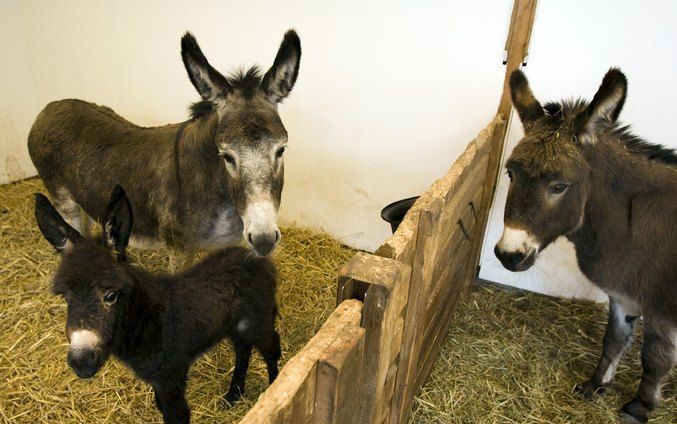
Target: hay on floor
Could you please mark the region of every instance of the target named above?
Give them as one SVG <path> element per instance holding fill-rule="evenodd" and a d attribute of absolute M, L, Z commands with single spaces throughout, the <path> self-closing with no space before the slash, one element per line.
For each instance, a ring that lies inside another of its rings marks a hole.
<path fill-rule="evenodd" d="M 459 310 L 431 377 L 413 402 L 412 423 L 596 423 L 616 422 L 615 411 L 632 396 L 640 380 L 639 339 L 620 364 L 615 385 L 603 398 L 583 402 L 571 389 L 591 375 L 598 358 L 607 314 L 603 306 L 505 290 L 495 287 L 477 286 L 468 303 Z M 34 221 L 32 192 L 45 190 L 37 179 L 0 187 L 0 405 L 0 422 L 107 423 L 161 423 L 161 416 L 154 406 L 152 390 L 119 363 L 111 359 L 92 380 L 78 380 L 65 364 L 67 345 L 64 334 L 65 302 L 49 293 L 49 279 L 58 259 L 40 234 Z M 334 307 L 336 272 L 354 253 L 328 237 L 288 227 L 275 257 L 279 268 L 281 284 L 278 295 L 281 316 L 278 321 L 283 347 L 282 365 L 308 341 Z M 220 402 L 232 374 L 233 356 L 226 342 L 198 361 L 189 374 L 188 397 L 195 423 L 235 422 L 244 415 L 267 385 L 264 364 L 257 353 L 252 360 L 244 401 L 229 410 Z M 653 416 L 652 423 L 677 423 L 677 386 L 674 375 L 663 391 L 664 399 Z M 164 252 L 133 252 L 139 263 L 155 269 L 168 269 L 168 260 Z"/>
<path fill-rule="evenodd" d="M 451 423 L 583 423 L 591 424 L 618 422 L 616 411 L 631 399 L 638 386 L 641 373 L 641 324 L 636 333 L 638 337 L 621 362 L 612 388 L 602 397 L 587 402 L 573 392 L 573 387 L 590 378 L 599 358 L 607 315 L 604 305 L 559 299 L 486 285 L 474 286 L 469 301 L 457 311 L 452 327 L 429 379 L 414 401 L 411 421 L 418 424 Z M 677 423 L 677 383 L 674 369 L 671 378 L 663 390 L 663 398 L 649 423 Z"/>
<path fill-rule="evenodd" d="M 35 423 L 45 422 L 56 423 L 159 423 L 163 421 L 155 406 L 151 387 L 137 379 L 129 369 L 112 359 L 90 380 L 79 380 L 66 365 L 67 342 L 64 333 L 66 304 L 64 300 L 50 294 L 49 283 L 58 258 L 39 232 L 33 216 L 33 192 L 46 192 L 38 179 L 32 179 L 0 187 L 0 337 L 0 422 Z M 281 338 L 283 354 L 281 366 L 304 346 L 335 307 L 335 280 L 339 269 L 355 253 L 329 237 L 296 228 L 282 228 L 283 239 L 274 256 L 279 271 L 280 283 L 277 297 L 280 310 L 277 325 Z M 222 401 L 232 374 L 234 356 L 228 343 L 224 341 L 213 351 L 201 358 L 191 369 L 188 385 L 188 401 L 192 411 L 193 423 L 235 422 L 242 417 L 268 385 L 265 366 L 259 354 L 253 354 L 244 399 L 233 408 L 225 409 Z M 130 253 L 136 262 L 153 269 L 168 269 L 169 263 L 165 252 L 134 251 Z"/>

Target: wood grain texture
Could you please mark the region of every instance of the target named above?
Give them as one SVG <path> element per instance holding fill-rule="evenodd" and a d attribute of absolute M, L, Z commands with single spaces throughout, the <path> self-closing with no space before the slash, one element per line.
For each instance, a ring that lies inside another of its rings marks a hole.
<path fill-rule="evenodd" d="M 358 327 L 361 319 L 362 303 L 356 300 L 349 300 L 339 305 L 326 321 L 318 332 L 300 352 L 288 361 L 273 384 L 260 396 L 257 402 L 240 422 L 244 424 L 283 423 L 315 423 L 315 400 L 318 362 L 334 343 L 348 331 Z"/>
<path fill-rule="evenodd" d="M 341 333 L 336 338 L 320 356 L 318 360 L 315 403 L 315 424 L 335 424 L 356 422 L 358 411 L 356 407 L 359 403 L 360 390 L 355 389 L 361 385 L 362 373 L 364 365 L 364 353 L 365 329 L 357 326 L 346 329 Z"/>
<path fill-rule="evenodd" d="M 385 415 L 389 415 L 391 406 L 389 401 L 393 396 L 394 382 L 402 337 L 403 316 L 407 301 L 411 276 L 411 267 L 399 261 L 361 252 L 356 254 L 342 270 L 339 275 L 339 291 L 347 295 L 363 295 L 364 306 L 361 326 L 366 330 L 364 354 L 364 368 L 360 390 L 361 398 L 357 422 L 380 422 Z M 363 290 L 346 290 L 347 287 L 367 287 Z"/>

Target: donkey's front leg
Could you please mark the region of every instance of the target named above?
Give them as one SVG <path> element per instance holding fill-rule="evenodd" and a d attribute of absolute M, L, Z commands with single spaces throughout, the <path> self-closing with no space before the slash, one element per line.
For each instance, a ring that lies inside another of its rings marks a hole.
<path fill-rule="evenodd" d="M 649 414 L 656 406 L 659 400 L 661 387 L 675 362 L 677 353 L 676 343 L 677 329 L 668 322 L 652 317 L 645 316 L 644 325 L 644 342 L 642 352 L 642 359 L 643 373 L 639 388 L 634 399 L 625 405 L 621 410 L 623 421 L 627 423 L 644 423 L 648 421 Z"/>
<path fill-rule="evenodd" d="M 190 421 L 190 410 L 185 397 L 186 380 L 184 377 L 183 380 L 173 380 L 152 385 L 155 393 L 155 400 L 158 407 L 163 416 L 164 423 L 169 424 L 188 424 Z"/>
<path fill-rule="evenodd" d="M 604 394 L 611 384 L 617 367 L 624 352 L 631 345 L 633 338 L 633 333 L 637 316 L 639 312 L 638 309 L 629 304 L 623 303 L 616 299 L 609 297 L 609 314 L 607 326 L 603 341 L 603 352 L 596 369 L 591 379 L 576 388 L 586 399 L 595 394 Z"/>

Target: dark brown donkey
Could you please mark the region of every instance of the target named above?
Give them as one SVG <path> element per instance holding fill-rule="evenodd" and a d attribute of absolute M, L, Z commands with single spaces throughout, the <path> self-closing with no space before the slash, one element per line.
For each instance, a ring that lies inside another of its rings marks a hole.
<path fill-rule="evenodd" d="M 277 281 L 275 266 L 269 258 L 259 258 L 243 247 L 230 247 L 214 252 L 189 269 L 175 275 L 155 274 L 127 263 L 125 251 L 133 220 L 131 205 L 121 187 L 116 185 L 103 217 L 103 237 L 99 239 L 84 237 L 64 221 L 45 196 L 36 194 L 35 213 L 40 229 L 45 237 L 62 255 L 53 279 L 53 291 L 64 297 L 67 303 L 66 332 L 70 343 L 67 359 L 69 365 L 80 378 L 93 377 L 112 353 L 130 367 L 140 378 L 152 385 L 157 405 L 167 423 L 189 423 L 190 411 L 185 398 L 187 373 L 194 360 L 226 338 L 232 342 L 235 352 L 235 366 L 229 390 L 224 399 L 232 403 L 243 394 L 252 347 L 257 347 L 266 362 L 270 383 L 277 377 L 280 354 L 280 339 L 274 328 L 276 311 L 275 294 Z"/>
<path fill-rule="evenodd" d="M 135 125 L 116 114 L 109 108 L 74 99 L 51 102 L 38 116 L 28 136 L 28 146 L 31 157 L 59 212 L 78 230 L 86 229 L 89 217 L 101 222 L 108 194 L 116 183 L 124 186 L 135 209 L 136 217 L 132 231 L 132 244 L 142 247 L 167 247 L 174 251 L 184 252 L 189 260 L 196 249 L 212 249 L 239 243 L 243 236 L 254 252 L 262 257 L 271 252 L 281 237 L 276 221 L 283 183 L 283 155 L 287 141 L 287 133 L 278 113 L 277 104 L 291 92 L 297 78 L 301 55 L 300 39 L 291 29 L 285 35 L 273 64 L 265 75 L 260 74 L 256 66 L 226 78 L 210 65 L 191 34 L 187 32 L 181 40 L 182 58 L 190 79 L 203 100 L 192 106 L 192 118 L 182 123 L 146 128 Z"/>
<path fill-rule="evenodd" d="M 643 375 L 636 397 L 622 408 L 621 415 L 629 422 L 647 422 L 650 411 L 657 405 L 661 387 L 675 362 L 677 338 L 677 155 L 674 151 L 643 141 L 617 122 L 627 94 L 627 79 L 618 69 L 610 69 L 591 102 L 571 101 L 541 105 L 532 94 L 525 76 L 519 70 L 512 74 L 510 82 L 513 103 L 524 126 L 525 136 L 514 149 L 506 164 L 511 181 L 504 216 L 504 232 L 495 249 L 496 255 L 505 267 L 512 271 L 523 271 L 532 266 L 539 252 L 560 236 L 565 236 L 574 244 L 579 265 L 583 273 L 609 295 L 609 319 L 603 342 L 603 352 L 592 378 L 579 388 L 585 397 L 604 392 L 610 385 L 622 354 L 632 342 L 634 326 L 639 316 L 644 316 L 644 341 L 642 353 Z"/>

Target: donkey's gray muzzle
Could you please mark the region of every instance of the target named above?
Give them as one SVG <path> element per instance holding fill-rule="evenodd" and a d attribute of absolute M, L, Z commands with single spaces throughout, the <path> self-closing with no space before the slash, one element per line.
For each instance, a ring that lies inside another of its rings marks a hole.
<path fill-rule="evenodd" d="M 281 237 L 281 233 L 277 228 L 273 231 L 264 233 L 255 234 L 249 233 L 247 236 L 247 240 L 256 255 L 261 256 L 266 256 L 271 253 L 278 243 Z"/>

